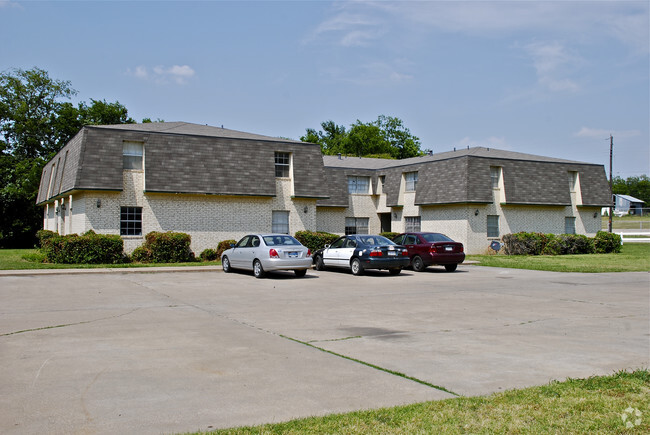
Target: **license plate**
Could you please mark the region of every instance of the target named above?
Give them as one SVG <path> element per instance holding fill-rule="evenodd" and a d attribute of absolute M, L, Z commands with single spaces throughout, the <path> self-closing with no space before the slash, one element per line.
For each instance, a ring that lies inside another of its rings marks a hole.
<path fill-rule="evenodd" d="M 288 255 L 289 258 L 297 258 L 299 256 L 298 253 L 299 252 L 289 252 Z"/>
<path fill-rule="evenodd" d="M 394 251 L 388 251 L 388 256 L 395 256 L 398 254 Z"/>
<path fill-rule="evenodd" d="M 445 251 L 453 251 L 453 247 L 451 246 L 446 246 L 445 249 Z"/>

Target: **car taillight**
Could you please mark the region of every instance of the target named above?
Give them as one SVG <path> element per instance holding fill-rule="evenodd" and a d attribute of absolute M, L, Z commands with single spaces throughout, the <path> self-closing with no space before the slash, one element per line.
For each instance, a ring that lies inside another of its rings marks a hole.
<path fill-rule="evenodd" d="M 274 249 L 270 249 L 269 254 L 271 259 L 272 258 L 279 258 L 278 252 Z"/>
<path fill-rule="evenodd" d="M 464 252 L 464 247 L 462 244 L 460 247 L 460 252 Z"/>
<path fill-rule="evenodd" d="M 369 254 L 370 257 L 380 257 L 383 255 L 381 250 L 379 249 L 373 249 Z"/>
<path fill-rule="evenodd" d="M 310 257 L 312 255 L 311 250 L 312 249 L 308 249 L 308 251 L 307 256 Z"/>
<path fill-rule="evenodd" d="M 437 251 L 436 247 L 433 244 L 430 248 L 430 253 L 436 253 Z"/>
<path fill-rule="evenodd" d="M 403 249 L 402 252 L 402 256 L 408 256 L 409 254 L 408 255 L 408 251 L 407 249 Z"/>

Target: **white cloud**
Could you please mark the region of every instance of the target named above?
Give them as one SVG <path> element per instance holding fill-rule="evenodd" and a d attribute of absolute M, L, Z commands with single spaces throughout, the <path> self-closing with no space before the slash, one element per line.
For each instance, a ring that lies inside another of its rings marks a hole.
<path fill-rule="evenodd" d="M 582 63 L 581 58 L 573 53 L 570 53 L 568 49 L 558 42 L 535 42 L 524 47 L 525 50 L 532 59 L 537 74 L 538 82 L 542 87 L 553 92 L 577 92 L 580 86 L 573 80 L 565 76 Z"/>
<path fill-rule="evenodd" d="M 160 65 L 153 67 L 150 72 L 147 67 L 141 65 L 136 67 L 132 70 L 127 68 L 127 74 L 143 80 L 152 80 L 156 83 L 165 84 L 172 82 L 181 85 L 186 84 L 195 74 L 194 69 L 187 65 L 175 65 L 168 67 Z"/>
<path fill-rule="evenodd" d="M 379 37 L 384 32 L 381 32 L 380 20 L 375 19 L 367 15 L 354 13 L 347 10 L 343 10 L 332 17 L 327 19 L 317 26 L 313 33 L 305 42 L 309 42 L 320 37 L 333 36 L 338 44 L 346 47 L 359 46 L 366 46 Z"/>
<path fill-rule="evenodd" d="M 635 137 L 640 135 L 640 130 L 630 130 L 620 131 L 604 129 L 598 129 L 583 127 L 573 135 L 576 137 L 582 137 L 594 139 L 609 139 L 610 134 L 615 137 L 622 138 L 628 138 Z"/>

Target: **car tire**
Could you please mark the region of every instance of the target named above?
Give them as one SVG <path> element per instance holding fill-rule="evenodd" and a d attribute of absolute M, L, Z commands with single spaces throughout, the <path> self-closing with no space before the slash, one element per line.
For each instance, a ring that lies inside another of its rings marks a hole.
<path fill-rule="evenodd" d="M 319 255 L 315 257 L 314 261 L 315 265 L 315 269 L 318 271 L 322 271 L 325 270 L 325 267 L 322 256 Z"/>
<path fill-rule="evenodd" d="M 222 259 L 222 263 L 223 271 L 226 273 L 230 273 L 232 270 L 230 262 L 228 257 L 226 256 L 225 255 Z"/>
<path fill-rule="evenodd" d="M 364 271 L 361 262 L 358 258 L 353 258 L 350 264 L 351 270 L 353 275 L 357 276 L 362 275 Z"/>
<path fill-rule="evenodd" d="M 457 268 L 457 264 L 449 264 L 444 266 L 447 272 L 454 272 Z"/>
<path fill-rule="evenodd" d="M 255 277 L 258 278 L 262 278 L 266 275 L 265 274 L 264 270 L 260 261 L 256 259 L 253 263 L 253 272 Z"/>
<path fill-rule="evenodd" d="M 426 266 L 420 256 L 415 256 L 412 261 L 412 266 L 414 271 L 419 272 L 421 272 L 425 270 Z"/>
<path fill-rule="evenodd" d="M 304 277 L 306 274 L 307 270 L 305 269 L 298 269 L 293 271 L 297 277 Z"/>
<path fill-rule="evenodd" d="M 401 268 L 390 268 L 389 271 L 390 275 L 399 275 L 401 271 Z"/>

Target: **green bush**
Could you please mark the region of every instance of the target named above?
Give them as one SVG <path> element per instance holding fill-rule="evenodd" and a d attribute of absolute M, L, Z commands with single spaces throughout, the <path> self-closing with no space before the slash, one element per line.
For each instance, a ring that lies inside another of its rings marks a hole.
<path fill-rule="evenodd" d="M 216 250 L 209 248 L 207 248 L 201 252 L 199 258 L 203 261 L 214 261 L 218 259 L 219 259 L 219 257 Z"/>
<path fill-rule="evenodd" d="M 188 234 L 168 231 L 169 232 L 150 232 L 145 237 L 145 243 L 139 247 L 135 249 L 131 256 L 134 261 L 142 262 L 163 263 L 171 263 L 190 262 L 195 260 L 194 255 L 190 248 L 191 238 Z"/>
<path fill-rule="evenodd" d="M 295 238 L 302 244 L 307 247 L 313 252 L 324 247 L 326 244 L 330 244 L 340 236 L 333 234 L 325 232 L 299 231 L 295 233 Z"/>
<path fill-rule="evenodd" d="M 599 231 L 596 235 L 594 242 L 594 248 L 596 253 L 619 253 L 621 250 L 621 238 L 619 234 L 606 232 L 604 231 Z"/>
<path fill-rule="evenodd" d="M 594 240 L 583 235 L 569 234 L 562 234 L 555 237 L 549 241 L 544 250 L 543 253 L 549 255 L 560 255 L 583 254 L 587 254 L 594 253 Z"/>
<path fill-rule="evenodd" d="M 116 235 L 99 235 L 91 231 L 80 236 L 76 234 L 62 236 L 56 235 L 47 235 L 40 239 L 42 246 L 41 250 L 48 262 L 67 264 L 115 264 L 124 262 L 123 246 L 123 242 L 120 236 Z"/>
<path fill-rule="evenodd" d="M 40 230 L 37 232 L 38 246 L 39 248 L 43 248 L 46 243 L 53 237 L 58 236 L 58 234 L 52 231 L 48 230 Z"/>
<path fill-rule="evenodd" d="M 216 254 L 218 259 L 220 259 L 224 251 L 232 247 L 230 246 L 233 245 L 237 243 L 237 241 L 232 239 L 228 239 L 230 240 L 225 240 L 218 243 Z"/>
<path fill-rule="evenodd" d="M 519 233 L 507 234 L 502 238 L 504 245 L 506 255 L 541 255 L 549 242 L 555 236 L 551 234 L 520 232 Z"/>
<path fill-rule="evenodd" d="M 382 232 L 378 235 L 380 235 L 387 238 L 391 240 L 400 234 L 399 232 Z"/>

